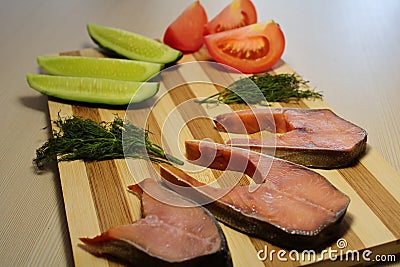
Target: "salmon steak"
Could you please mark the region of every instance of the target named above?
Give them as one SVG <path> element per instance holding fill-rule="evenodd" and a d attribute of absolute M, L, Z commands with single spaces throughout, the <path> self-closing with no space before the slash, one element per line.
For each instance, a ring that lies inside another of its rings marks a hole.
<path fill-rule="evenodd" d="M 323 176 L 304 166 L 248 150 L 204 141 L 186 141 L 186 148 L 187 158 L 192 162 L 199 165 L 222 170 L 238 170 L 238 166 L 227 162 L 244 162 L 248 165 L 242 172 L 252 177 L 256 176 L 256 184 L 241 185 L 237 184 L 229 188 L 220 188 L 200 182 L 183 171 L 172 166 L 162 165 L 160 172 L 161 176 L 168 181 L 168 186 L 179 193 L 198 202 L 202 201 L 209 210 L 221 221 L 232 227 L 248 234 L 256 236 L 283 248 L 300 249 L 315 249 L 322 248 L 334 241 L 343 233 L 344 227 L 341 222 L 346 212 L 350 199 L 343 193 L 337 189 Z M 214 160 L 210 159 L 209 154 L 215 155 Z"/>
<path fill-rule="evenodd" d="M 141 198 L 142 212 L 143 218 L 131 224 L 114 227 L 94 238 L 79 238 L 84 243 L 83 248 L 97 256 L 110 256 L 130 265 L 137 266 L 232 266 L 232 262 L 224 234 L 214 216 L 206 209 L 161 186 L 156 180 L 148 178 L 135 185 L 129 186 L 129 190 Z"/>
<path fill-rule="evenodd" d="M 254 150 L 259 152 L 268 154 L 300 164 L 310 167 L 323 168 L 336 168 L 346 166 L 351 164 L 363 154 L 366 148 L 367 136 L 367 132 L 358 126 L 336 115 L 335 113 L 328 109 L 264 108 L 266 109 L 251 109 L 218 115 L 214 120 L 216 128 L 221 131 L 244 134 L 249 134 L 259 132 L 265 130 L 276 134 L 271 137 L 256 138 L 236 138 L 226 141 L 231 145 Z"/>

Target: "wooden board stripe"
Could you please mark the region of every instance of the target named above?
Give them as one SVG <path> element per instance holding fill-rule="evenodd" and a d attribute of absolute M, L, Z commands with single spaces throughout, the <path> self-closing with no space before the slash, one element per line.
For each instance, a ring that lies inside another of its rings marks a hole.
<path fill-rule="evenodd" d="M 394 240 L 395 238 L 392 234 L 368 206 L 360 196 L 343 177 L 339 172 L 331 170 L 316 170 L 325 177 L 340 190 L 346 193 L 350 197 L 351 201 L 348 210 L 348 215 L 344 219 L 348 221 L 347 223 L 352 226 L 350 229 L 353 233 L 346 233 L 345 238 L 349 238 L 348 235 L 356 235 L 359 240 L 355 243 L 351 242 L 352 249 L 359 248 L 366 246 L 368 247 L 383 243 L 388 240 Z M 363 214 L 362 218 L 356 215 L 359 214 Z M 351 237 L 352 240 L 357 240 L 353 237 Z M 370 231 L 372 227 L 375 231 Z M 367 220 L 368 224 L 365 223 Z"/>
<path fill-rule="evenodd" d="M 364 201 L 394 235 L 398 240 L 400 237 L 400 204 L 362 164 L 356 164 L 355 166 L 341 169 L 338 170 L 346 180 L 358 193 Z"/>
<path fill-rule="evenodd" d="M 168 94 L 173 103 L 170 107 L 173 110 L 177 111 L 180 115 L 182 122 L 189 130 L 191 137 L 189 138 L 183 138 L 182 143 L 186 140 L 191 139 L 200 139 L 208 138 L 216 142 L 221 142 L 223 141 L 219 133 L 215 130 L 212 122 L 208 118 L 207 114 L 201 105 L 193 105 L 193 100 L 196 98 L 189 84 L 185 84 L 185 80 L 178 72 L 174 72 L 169 74 L 169 79 L 164 81 L 165 87 L 169 89 Z M 222 172 L 217 170 L 210 170 L 210 171 L 215 179 L 219 177 Z M 174 87 L 176 84 L 181 84 L 177 87 Z M 219 179 L 217 183 L 222 183 Z M 173 80 L 173 83 L 168 81 Z M 162 104 L 161 99 L 160 104 Z M 179 125 L 180 123 L 175 124 Z"/>
<path fill-rule="evenodd" d="M 144 178 L 156 176 L 157 166 L 144 160 L 121 159 L 117 160 L 86 163 L 80 162 L 59 163 L 60 176 L 76 266 L 117 266 L 117 264 L 92 256 L 78 247 L 78 237 L 96 235 L 110 227 L 135 221 L 141 217 L 139 199 L 126 191 L 126 186 Z M 161 83 L 159 103 L 152 107 L 152 102 L 142 104 L 127 111 L 123 109 L 96 108 L 90 105 L 74 105 L 49 101 L 50 118 L 55 119 L 61 110 L 61 115 L 76 115 L 98 121 L 111 121 L 116 113 L 121 117 L 126 117 L 134 122 L 146 123 L 153 133 L 150 137 L 155 143 L 161 144 L 175 155 L 183 156 L 182 152 L 172 147 L 168 138 L 177 136 L 180 145 L 187 139 L 211 137 L 214 141 L 221 142 L 226 141 L 229 135 L 215 131 L 212 121 L 207 119 L 190 119 L 195 115 L 200 114 L 205 117 L 212 117 L 224 111 L 221 107 L 197 106 L 189 109 L 180 104 L 193 98 L 204 97 L 223 89 L 219 86 L 185 82 L 199 76 L 199 81 L 207 80 L 217 83 L 227 84 L 238 78 L 238 74 L 216 71 L 204 64 L 181 68 L 164 76 Z M 374 149 L 368 147 L 366 155 L 354 166 L 337 170 L 317 170 L 339 189 L 350 196 L 351 202 L 343 223 L 343 236 L 347 241 L 349 250 L 373 249 L 374 253 L 400 253 L 400 225 L 400 177 Z M 257 259 L 257 251 L 265 248 L 279 250 L 281 249 L 255 237 L 250 237 L 221 224 L 228 241 L 235 267 L 242 266 L 288 266 L 307 265 L 311 263 L 307 261 L 291 261 L 283 262 L 267 260 L 263 262 Z M 328 104 L 323 101 L 302 100 L 297 103 L 273 103 L 273 107 L 330 108 Z M 192 55 L 186 54 L 179 63 L 210 59 L 203 49 Z M 84 56 L 104 56 L 94 49 L 85 49 L 80 51 L 61 53 L 65 55 Z M 219 172 L 208 170 L 194 177 L 200 180 L 208 181 L 219 178 Z M 166 127 L 165 122 L 172 109 L 178 110 L 171 121 L 175 125 L 185 125 L 178 131 L 172 127 Z M 294 72 L 285 62 L 281 61 L 272 73 Z M 246 105 L 229 105 L 232 110 L 245 109 Z M 167 93 L 168 86 L 183 84 Z M 88 217 L 89 222 L 83 223 L 81 213 Z M 333 265 L 332 261 L 326 260 L 318 264 Z M 164 131 L 168 133 L 165 141 L 161 137 Z M 79 180 L 70 177 L 74 175 L 82 176 Z M 345 266 L 355 262 L 340 262 Z M 83 188 L 76 190 L 78 183 Z M 84 204 L 79 203 L 82 199 L 86 200 Z M 261 137 L 260 133 L 251 136 Z M 334 243 L 332 249 L 336 248 Z"/>
<path fill-rule="evenodd" d="M 87 256 L 87 252 L 78 247 L 80 237 L 93 236 L 99 234 L 100 230 L 94 204 L 91 195 L 90 186 L 86 177 L 87 177 L 85 165 L 82 161 L 75 161 L 73 162 L 62 162 L 58 164 L 60 179 L 63 195 L 66 214 L 74 258 L 74 262 L 76 266 L 109 266 L 107 261 L 101 258 L 89 257 Z M 72 107 L 68 105 L 49 100 L 48 104 L 50 117 L 51 120 L 56 120 L 59 116 L 64 117 L 68 117 L 73 114 Z M 75 203 L 79 203 L 78 209 Z M 81 215 L 85 213 L 85 217 Z"/>
<path fill-rule="evenodd" d="M 182 85 L 180 87 L 170 91 L 171 97 L 178 110 L 181 114 L 183 119 L 191 132 L 194 138 L 200 140 L 204 138 L 209 138 L 216 142 L 223 142 L 223 141 L 217 130 L 215 128 L 212 121 L 209 119 L 207 114 L 204 110 L 202 106 L 197 104 L 193 105 L 192 101 L 197 97 L 191 92 L 189 85 Z M 186 105 L 181 103 L 190 103 L 191 105 Z"/>
<path fill-rule="evenodd" d="M 110 228 L 120 225 L 132 223 L 134 221 L 132 216 L 129 211 L 129 207 L 125 197 L 126 185 L 122 184 L 116 168 L 115 162 L 112 160 L 108 160 L 104 161 L 99 161 L 85 162 L 85 165 L 91 190 L 93 192 L 93 198 L 95 205 L 101 230 L 102 232 L 106 231 Z M 99 114 L 98 110 L 75 106 L 73 110 L 75 116 L 84 117 L 99 122 L 103 121 Z M 107 213 L 107 217 L 103 215 Z"/>
<path fill-rule="evenodd" d="M 392 196 L 400 203 L 400 174 L 395 170 L 393 166 L 390 166 L 388 162 L 374 149 L 367 144 L 367 150 L 365 154 L 361 157 L 360 162 L 374 177 L 379 177 L 379 181 Z"/>
<path fill-rule="evenodd" d="M 87 162 L 86 165 L 90 187 L 92 191 L 96 192 L 94 195 L 94 202 L 96 207 L 96 211 L 98 211 L 98 217 L 101 231 L 107 231 L 109 228 L 121 225 L 132 223 L 134 220 L 132 215 L 130 214 L 128 205 L 125 198 L 126 184 L 122 184 L 117 172 L 115 163 L 112 161 L 98 161 L 96 162 Z M 103 215 L 107 214 L 107 216 Z"/>
<path fill-rule="evenodd" d="M 62 56 L 83 56 L 81 52 L 82 51 L 72 51 L 70 52 L 64 52 L 58 53 Z"/>

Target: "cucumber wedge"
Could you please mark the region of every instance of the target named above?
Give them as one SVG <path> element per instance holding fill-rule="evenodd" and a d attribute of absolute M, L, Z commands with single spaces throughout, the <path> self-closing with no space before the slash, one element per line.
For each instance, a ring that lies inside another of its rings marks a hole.
<path fill-rule="evenodd" d="M 48 73 L 54 75 L 67 76 L 84 77 L 103 78 L 130 81 L 145 81 L 156 74 L 162 69 L 163 65 L 158 63 L 154 63 L 130 60 L 122 59 L 85 57 L 75 56 L 41 56 L 37 57 L 38 64 Z"/>
<path fill-rule="evenodd" d="M 90 36 L 99 46 L 110 50 L 129 59 L 166 64 L 174 62 L 178 60 L 182 57 L 182 53 L 166 45 L 139 34 L 134 33 L 120 29 L 91 24 L 87 24 L 87 29 Z"/>
<path fill-rule="evenodd" d="M 81 102 L 96 103 L 112 105 L 126 105 L 130 103 L 138 103 L 148 99 L 155 95 L 158 91 L 159 87 L 159 83 L 153 82 L 142 82 L 120 81 L 115 80 L 98 78 L 78 77 L 55 76 L 36 74 L 26 74 L 27 81 L 31 88 L 46 95 L 68 100 Z"/>

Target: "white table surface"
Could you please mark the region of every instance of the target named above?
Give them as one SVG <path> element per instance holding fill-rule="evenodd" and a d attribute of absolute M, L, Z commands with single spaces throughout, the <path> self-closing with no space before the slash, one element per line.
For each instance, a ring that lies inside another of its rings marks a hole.
<path fill-rule="evenodd" d="M 57 169 L 38 174 L 31 163 L 36 149 L 48 138 L 49 130 L 43 128 L 50 125 L 47 107 L 47 98 L 28 87 L 25 78 L 27 72 L 38 73 L 36 56 L 57 52 L 75 50 L 95 46 L 88 36 L 86 30 L 86 23 L 95 23 L 122 28 L 154 38 L 160 38 L 169 23 L 192 1 L 188 0 L 134 0 L 128 1 L 84 0 L 1 0 L 0 7 L 0 103 L 2 129 L 0 133 L 0 266 L 69 266 L 73 265 L 68 233 Z M 341 116 L 365 128 L 369 132 L 368 141 L 395 169 L 400 170 L 400 0 L 338 0 L 334 1 L 310 0 L 299 1 L 291 0 L 254 0 L 260 21 L 275 20 L 281 25 L 286 37 L 287 44 L 283 59 L 318 90 L 323 91 L 325 101 Z M 200 0 L 211 19 L 230 1 Z"/>

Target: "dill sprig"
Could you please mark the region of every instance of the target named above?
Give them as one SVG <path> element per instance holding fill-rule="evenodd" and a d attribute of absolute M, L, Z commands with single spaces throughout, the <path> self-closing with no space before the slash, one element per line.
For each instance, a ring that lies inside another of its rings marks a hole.
<path fill-rule="evenodd" d="M 149 131 L 137 127 L 128 121 L 126 123 L 120 118 L 116 116 L 112 122 L 104 122 L 98 123 L 94 121 L 73 116 L 73 117 L 63 119 L 60 117 L 52 123 L 60 129 L 53 132 L 52 136 L 41 147 L 36 150 L 36 157 L 32 162 L 40 169 L 44 169 L 45 164 L 57 158 L 58 161 L 86 160 L 87 161 L 112 159 L 128 157 L 149 160 L 159 163 L 169 163 L 169 161 L 182 165 L 182 161 L 168 154 L 158 145 L 149 140 Z"/>
<path fill-rule="evenodd" d="M 268 102 L 287 102 L 298 101 L 301 99 L 321 99 L 322 95 L 321 92 L 317 92 L 306 88 L 308 81 L 304 80 L 296 74 L 290 74 L 286 73 L 273 75 L 268 73 L 254 75 L 237 80 L 221 91 L 202 100 L 197 100 L 198 103 L 215 103 L 222 102 L 226 104 L 239 103 L 255 104 L 268 105 Z"/>

